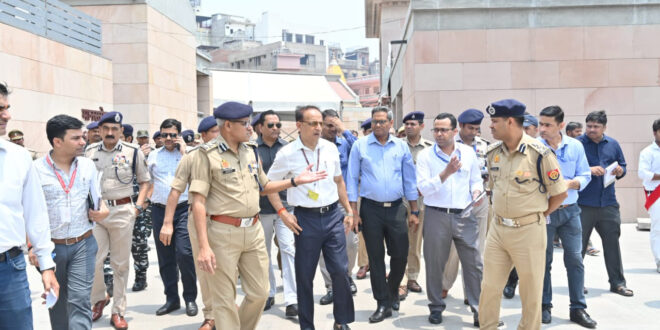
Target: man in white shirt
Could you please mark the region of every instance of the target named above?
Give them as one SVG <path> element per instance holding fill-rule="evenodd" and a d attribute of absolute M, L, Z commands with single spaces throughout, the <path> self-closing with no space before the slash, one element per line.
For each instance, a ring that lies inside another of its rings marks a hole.
<path fill-rule="evenodd" d="M 354 306 L 347 271 L 346 233 L 352 228 L 353 214 L 344 215 L 338 204 L 341 203 L 345 210 L 351 210 L 341 169 L 338 149 L 333 143 L 321 138 L 323 120 L 321 111 L 316 106 L 305 106 L 295 111 L 296 125 L 300 133 L 299 139 L 281 148 L 268 172 L 269 180 L 278 180 L 295 177 L 307 169 L 313 171 L 326 171 L 331 176 L 317 182 L 301 185 L 295 185 L 287 190 L 287 202 L 294 207 L 294 215 L 288 212 L 281 202 L 278 194 L 268 194 L 269 199 L 287 227 L 294 232 L 296 246 L 295 259 L 296 281 L 298 293 L 298 313 L 301 329 L 314 329 L 313 281 L 321 251 L 328 271 L 332 279 L 333 295 L 333 312 L 335 320 L 334 329 L 349 329 L 347 324 L 354 321 Z"/>
<path fill-rule="evenodd" d="M 51 254 L 55 245 L 50 241 L 47 207 L 38 174 L 26 149 L 0 138 L 0 181 L 3 187 L 0 191 L 0 248 L 0 305 L 3 311 L 0 315 L 0 326 L 9 329 L 33 329 L 33 323 L 30 292 L 27 278 L 25 258 L 23 254 L 27 236 L 32 245 L 29 249 L 36 255 L 41 269 L 41 273 L 45 294 L 53 290 L 59 297 L 59 285 L 55 276 L 55 265 Z M 0 137 L 7 133 L 7 124 L 11 118 L 8 99 L 9 92 L 6 85 L 0 83 Z"/>
<path fill-rule="evenodd" d="M 646 199 L 645 207 L 649 212 L 651 219 L 651 225 L 650 240 L 651 246 L 655 259 L 657 270 L 660 274 L 660 119 L 656 119 L 652 125 L 655 140 L 652 144 L 643 149 L 640 154 L 639 162 L 638 175 L 643 181 L 643 186 L 645 191 Z"/>
<path fill-rule="evenodd" d="M 416 166 L 417 186 L 424 198 L 426 209 L 423 232 L 423 245 L 427 279 L 427 295 L 430 301 L 429 307 L 430 311 L 429 322 L 433 324 L 442 323 L 442 312 L 447 308 L 442 296 L 444 270 L 452 241 L 456 247 L 460 261 L 463 266 L 463 279 L 468 302 L 474 313 L 474 324 L 478 327 L 478 308 L 483 265 L 481 255 L 478 248 L 479 222 L 473 213 L 461 218 L 461 214 L 468 205 L 481 194 L 483 190 L 480 163 L 473 149 L 467 145 L 455 142 L 455 136 L 458 132 L 456 118 L 450 113 L 441 113 L 434 120 L 433 132 L 436 144 L 420 152 Z"/>
<path fill-rule="evenodd" d="M 153 184 L 153 192 L 151 196 L 153 231 L 157 254 L 160 274 L 165 288 L 166 302 L 155 313 L 159 316 L 164 315 L 180 308 L 180 300 L 178 292 L 179 271 L 181 275 L 181 279 L 187 316 L 194 316 L 199 312 L 195 301 L 197 296 L 196 274 L 192 251 L 187 224 L 188 220 L 188 190 L 184 191 L 179 197 L 172 223 L 172 233 L 170 244 L 165 246 L 159 238 L 161 229 L 164 225 L 165 211 L 171 184 L 175 177 L 176 169 L 186 151 L 186 144 L 182 137 L 181 130 L 181 123 L 175 119 L 165 119 L 160 126 L 160 132 L 165 146 L 150 153 L 147 161 L 147 165 Z"/>
<path fill-rule="evenodd" d="M 93 222 L 102 221 L 108 216 L 109 210 L 100 199 L 98 172 L 92 160 L 81 156 L 86 143 L 82 136 L 82 122 L 74 117 L 63 115 L 59 115 L 50 119 L 46 125 L 47 137 L 53 148 L 51 152 L 33 162 L 40 177 L 48 209 L 48 218 L 50 223 L 51 239 L 55 245 L 55 260 L 57 267 L 56 277 L 62 288 L 57 302 L 49 311 L 52 329 L 90 329 L 92 325 L 92 312 L 90 298 L 94 275 L 90 270 L 94 268 L 95 258 L 98 248 L 96 240 L 92 234 Z M 92 196 L 98 196 L 98 200 L 94 201 Z M 90 206 L 89 199 L 95 204 Z"/>

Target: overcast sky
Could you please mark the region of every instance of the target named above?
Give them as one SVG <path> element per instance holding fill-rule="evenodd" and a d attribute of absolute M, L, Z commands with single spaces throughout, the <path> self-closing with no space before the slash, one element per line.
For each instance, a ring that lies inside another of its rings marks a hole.
<path fill-rule="evenodd" d="M 292 32 L 314 34 L 317 40 L 321 39 L 330 42 L 340 43 L 343 50 L 368 46 L 370 50 L 370 59 L 378 58 L 378 39 L 365 37 L 365 27 L 364 0 L 305 1 L 301 0 L 202 0 L 199 14 L 209 16 L 215 13 L 221 13 L 242 16 L 248 18 L 254 23 L 258 23 L 264 11 L 278 16 L 291 25 L 286 27 Z M 281 30 L 276 33 L 281 36 Z"/>

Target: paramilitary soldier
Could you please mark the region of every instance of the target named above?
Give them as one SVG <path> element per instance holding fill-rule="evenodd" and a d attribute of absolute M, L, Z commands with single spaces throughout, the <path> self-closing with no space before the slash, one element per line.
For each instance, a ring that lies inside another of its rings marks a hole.
<path fill-rule="evenodd" d="M 213 304 L 213 311 L 217 328 L 225 330 L 254 329 L 258 323 L 269 293 L 268 260 L 262 226 L 258 225 L 259 195 L 274 193 L 301 184 L 314 182 L 327 177 L 325 171 L 311 172 L 309 167 L 297 177 L 280 181 L 269 181 L 258 160 L 256 145 L 248 142 L 247 130 L 253 110 L 251 106 L 229 101 L 215 109 L 214 115 L 220 128 L 220 137 L 201 146 L 194 156 L 189 191 L 192 195 L 192 207 L 198 241 L 191 244 L 199 244 L 198 262 L 201 270 L 210 273 L 209 283 Z M 242 289 L 247 295 L 237 311 L 235 304 L 236 294 L 236 268 L 241 277 Z"/>
<path fill-rule="evenodd" d="M 107 201 L 110 211 L 109 216 L 94 227 L 94 235 L 98 243 L 98 251 L 96 256 L 94 284 L 92 289 L 91 300 L 94 305 L 92 320 L 97 320 L 102 316 L 103 308 L 108 304 L 109 300 L 106 296 L 106 289 L 102 274 L 103 262 L 109 251 L 111 265 L 114 272 L 113 305 L 110 323 L 117 329 L 127 329 L 128 325 L 124 318 L 126 307 L 125 291 L 128 277 L 130 257 L 130 249 L 135 218 L 138 214 L 144 211 L 145 199 L 150 179 L 143 154 L 136 145 L 122 141 L 118 138 L 122 133 L 122 115 L 118 112 L 108 112 L 99 121 L 100 130 L 104 141 L 88 146 L 84 156 L 92 159 L 101 175 L 101 194 L 103 199 Z M 133 191 L 132 182 L 135 174 L 140 185 L 137 201 L 132 200 Z"/>
<path fill-rule="evenodd" d="M 490 189 L 494 214 L 493 222 L 487 235 L 484 257 L 484 268 L 479 310 L 479 321 L 481 328 L 494 330 L 498 327 L 502 291 L 512 266 L 516 266 L 520 279 L 520 294 L 522 302 L 522 317 L 518 328 L 529 330 L 541 329 L 541 302 L 545 267 L 546 233 L 546 217 L 560 206 L 567 195 L 567 186 L 561 174 L 557 158 L 551 150 L 535 139 L 523 133 L 522 125 L 525 105 L 515 100 L 507 99 L 490 104 L 487 109 L 492 121 L 490 126 L 493 137 L 500 141 L 491 145 L 487 155 L 489 174 L 488 185 Z"/>

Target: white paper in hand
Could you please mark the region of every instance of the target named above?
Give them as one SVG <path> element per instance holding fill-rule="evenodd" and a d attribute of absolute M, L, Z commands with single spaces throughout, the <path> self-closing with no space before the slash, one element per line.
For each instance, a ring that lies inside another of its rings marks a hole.
<path fill-rule="evenodd" d="M 46 308 L 50 309 L 51 308 L 55 305 L 58 299 L 57 295 L 55 293 L 54 289 L 51 288 L 46 297 Z"/>
<path fill-rule="evenodd" d="M 603 183 L 604 183 L 604 187 L 607 187 L 616 181 L 616 175 L 613 174 L 613 172 L 618 166 L 618 162 L 615 161 L 606 168 L 606 174 L 605 172 Z"/>

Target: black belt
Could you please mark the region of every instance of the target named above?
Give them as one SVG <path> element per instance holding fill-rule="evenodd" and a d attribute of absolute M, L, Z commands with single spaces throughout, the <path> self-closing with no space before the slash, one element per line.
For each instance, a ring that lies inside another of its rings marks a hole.
<path fill-rule="evenodd" d="M 186 201 L 187 202 L 182 202 L 177 204 L 176 206 L 176 210 L 177 209 L 181 207 L 186 207 L 188 206 L 188 202 Z M 150 204 L 164 209 L 166 208 L 166 206 L 165 204 L 155 203 Z"/>
<path fill-rule="evenodd" d="M 388 202 L 381 202 L 373 200 L 366 198 L 362 197 L 362 202 L 367 202 L 367 203 L 381 207 L 388 208 L 395 206 L 401 203 L 402 201 L 402 199 L 401 198 L 394 201 Z"/>
<path fill-rule="evenodd" d="M 313 208 L 301 207 L 297 206 L 294 208 L 301 210 L 301 211 L 317 213 L 322 214 L 327 213 L 333 210 L 338 206 L 338 202 L 335 202 L 331 204 L 326 206 Z"/>
<path fill-rule="evenodd" d="M 558 210 L 567 208 L 573 206 L 577 205 L 575 204 L 577 203 L 574 203 L 570 204 L 560 205 L 558 208 Z"/>
<path fill-rule="evenodd" d="M 430 206 L 426 205 L 426 207 L 429 207 L 440 212 L 450 214 L 461 214 L 463 211 L 463 209 L 447 208 Z"/>
<path fill-rule="evenodd" d="M 9 254 L 9 258 L 14 258 L 21 254 L 22 254 L 23 251 L 18 247 L 14 247 L 0 254 L 0 263 L 5 262 L 7 257 L 6 258 L 7 253 Z"/>

